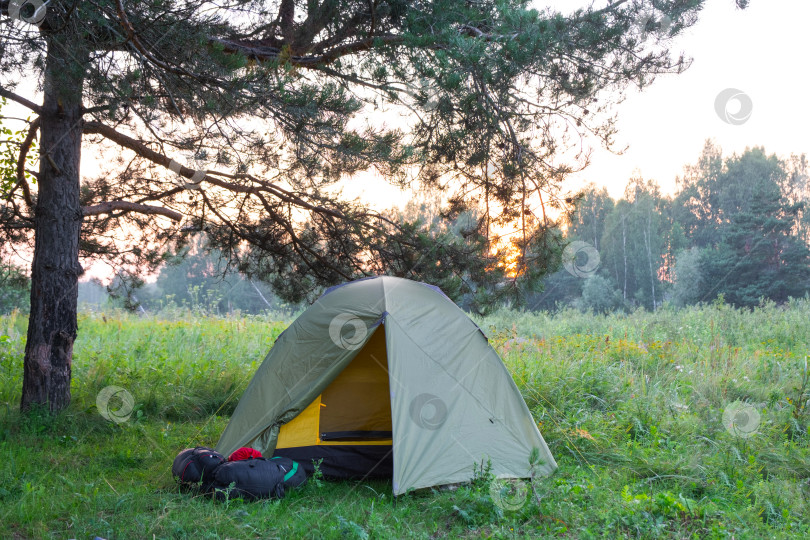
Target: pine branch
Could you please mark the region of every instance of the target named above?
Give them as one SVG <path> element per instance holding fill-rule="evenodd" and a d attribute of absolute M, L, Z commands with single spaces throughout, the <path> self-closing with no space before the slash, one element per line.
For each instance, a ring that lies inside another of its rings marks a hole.
<path fill-rule="evenodd" d="M 263 192 L 268 193 L 283 201 L 317 213 L 343 219 L 347 217 L 342 212 L 321 206 L 311 204 L 293 193 L 269 182 L 263 181 L 247 174 L 235 175 L 214 171 L 205 171 L 205 175 L 198 175 L 198 171 L 181 165 L 176 174 L 193 181 L 194 185 L 205 182 L 234 192 L 257 195 Z M 123 147 L 130 149 L 140 156 L 166 168 L 170 168 L 173 160 L 167 156 L 151 149 L 145 144 L 114 129 L 99 122 L 85 122 L 83 129 L 84 133 L 99 134 Z M 235 179 L 249 179 L 259 186 L 247 186 L 225 181 L 215 176 L 227 177 Z"/>
<path fill-rule="evenodd" d="M 4 97 L 20 104 L 39 114 L 43 113 L 42 112 L 42 108 L 38 105 L 31 101 L 25 98 L 2 87 L 0 87 L 0 97 Z"/>
<path fill-rule="evenodd" d="M 100 203 L 96 205 L 82 207 L 82 216 L 89 216 L 110 213 L 116 210 L 122 210 L 128 212 L 136 212 L 151 215 L 163 215 L 175 221 L 180 221 L 184 216 L 179 212 L 163 207 L 140 204 L 126 201 L 109 201 Z"/>

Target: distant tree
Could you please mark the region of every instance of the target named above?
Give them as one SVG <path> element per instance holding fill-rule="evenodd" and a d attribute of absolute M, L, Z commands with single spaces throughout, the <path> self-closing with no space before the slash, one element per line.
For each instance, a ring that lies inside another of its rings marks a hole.
<path fill-rule="evenodd" d="M 633 297 L 649 309 L 655 310 L 660 302 L 663 290 L 660 281 L 660 269 L 663 263 L 667 240 L 663 234 L 667 231 L 662 228 L 662 199 L 658 185 L 651 181 L 645 182 L 640 177 L 631 180 L 626 189 L 625 195 L 632 205 L 630 217 L 634 272 L 637 280 Z"/>
<path fill-rule="evenodd" d="M 674 272 L 674 283 L 672 289 L 672 300 L 674 304 L 681 307 L 695 304 L 703 300 L 707 290 L 706 284 L 704 280 L 701 268 L 701 263 L 702 249 L 696 246 L 680 251 L 676 258 Z"/>
<path fill-rule="evenodd" d="M 545 277 L 542 281 L 542 290 L 535 292 L 529 294 L 527 298 L 527 308 L 535 310 L 553 311 L 561 307 L 572 305 L 581 297 L 584 282 L 583 278 L 574 275 L 565 270 L 564 268 Z"/>
<path fill-rule="evenodd" d="M 78 304 L 81 309 L 100 309 L 109 306 L 110 297 L 105 286 L 99 278 L 94 278 L 79 282 L 78 289 Z"/>
<path fill-rule="evenodd" d="M 605 220 L 614 207 L 614 202 L 604 186 L 600 190 L 596 185 L 591 183 L 584 188 L 576 198 L 575 209 L 567 216 L 568 226 L 566 236 L 568 240 L 580 240 L 593 245 L 595 249 L 599 250 L 605 227 Z"/>
<path fill-rule="evenodd" d="M 582 298 L 576 303 L 582 310 L 591 310 L 596 313 L 606 313 L 618 310 L 624 307 L 625 303 L 621 293 L 616 287 L 611 279 L 596 274 L 585 279 L 582 291 Z"/>
<path fill-rule="evenodd" d="M 16 310 L 27 311 L 30 294 L 30 281 L 24 269 L 4 259 L 0 259 L 0 313 L 7 313 Z"/>
<path fill-rule="evenodd" d="M 696 164 L 687 167 L 683 178 L 678 179 L 679 191 L 673 203 L 673 214 L 675 219 L 681 226 L 693 245 L 704 247 L 714 244 L 718 239 L 718 227 L 723 211 L 721 201 L 721 195 L 724 188 L 723 176 L 724 164 L 721 148 L 713 141 L 707 140 Z"/>
<path fill-rule="evenodd" d="M 603 247 L 601 243 L 604 233 L 607 216 L 611 213 L 614 207 L 614 201 L 604 187 L 600 188 L 592 183 L 587 185 L 575 196 L 573 209 L 564 215 L 565 231 L 564 244 L 582 240 L 598 251 Z M 558 306 L 571 305 L 581 297 L 584 280 L 563 268 L 545 277 L 542 281 L 542 289 L 528 294 L 528 307 L 537 310 L 555 310 Z"/>
<path fill-rule="evenodd" d="M 810 246 L 810 200 L 810 162 L 805 154 L 797 155 L 793 154 L 785 163 L 786 173 L 780 187 L 783 194 L 790 204 L 803 203 L 796 225 L 795 234 Z"/>
<path fill-rule="evenodd" d="M 281 309 L 282 305 L 269 286 L 264 283 L 234 271 L 219 251 L 207 249 L 205 236 L 200 234 L 179 252 L 168 258 L 161 268 L 154 284 L 135 291 L 120 290 L 119 296 L 123 297 L 134 294 L 136 298 L 129 298 L 128 305 L 133 309 L 139 306 L 156 310 L 170 303 L 222 313 L 228 313 L 238 310 L 245 313 L 259 313 L 269 310 Z"/>
<path fill-rule="evenodd" d="M 600 252 L 602 263 L 601 273 L 617 284 L 624 302 L 638 304 L 654 311 L 662 301 L 664 290 L 661 280 L 662 268 L 666 261 L 666 255 L 671 242 L 669 236 L 672 226 L 667 219 L 669 201 L 662 197 L 658 185 L 654 182 L 635 177 L 626 186 L 624 198 L 618 201 L 606 218 Z"/>
<path fill-rule="evenodd" d="M 754 306 L 763 298 L 783 303 L 790 297 L 803 297 L 810 289 L 810 248 L 794 233 L 799 214 L 805 203 L 791 203 L 784 198 L 774 177 L 778 164 L 756 149 L 729 160 L 728 176 L 740 182 L 740 192 L 747 193 L 748 199 L 729 197 L 736 210 L 722 225 L 720 240 L 714 248 L 704 248 L 701 259 L 701 269 L 706 289 L 702 299 L 708 300 L 722 294 L 729 303 L 740 306 Z"/>

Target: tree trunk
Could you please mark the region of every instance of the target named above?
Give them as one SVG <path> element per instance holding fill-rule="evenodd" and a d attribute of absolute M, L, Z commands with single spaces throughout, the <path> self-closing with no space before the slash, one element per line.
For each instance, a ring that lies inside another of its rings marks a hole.
<path fill-rule="evenodd" d="M 626 225 L 625 220 L 626 216 L 622 215 L 621 221 L 622 225 L 622 246 L 624 266 L 623 291 L 623 299 L 627 301 L 627 267 L 628 265 L 627 260 L 626 237 Z"/>
<path fill-rule="evenodd" d="M 47 42 L 47 54 L 44 78 L 44 97 L 41 118 L 40 166 L 35 216 L 35 248 L 32 266 L 31 303 L 25 355 L 21 410 L 28 410 L 34 405 L 43 406 L 54 412 L 64 409 L 70 402 L 70 387 L 73 344 L 77 334 L 77 304 L 78 278 L 82 271 L 78 258 L 81 221 L 79 167 L 80 163 L 83 72 L 87 56 L 81 53 L 75 43 L 69 43 L 59 36 L 50 36 Z"/>

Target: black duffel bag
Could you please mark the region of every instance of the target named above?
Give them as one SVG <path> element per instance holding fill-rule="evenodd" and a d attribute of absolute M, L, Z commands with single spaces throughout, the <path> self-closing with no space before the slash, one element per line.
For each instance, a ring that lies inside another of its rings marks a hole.
<path fill-rule="evenodd" d="M 284 482 L 285 489 L 286 488 L 303 486 L 307 480 L 307 475 L 304 467 L 299 465 L 299 463 L 289 458 L 280 456 L 275 456 L 269 459 L 276 463 L 285 471 Z"/>
<path fill-rule="evenodd" d="M 249 500 L 264 498 L 283 498 L 285 494 L 285 488 L 301 486 L 306 482 L 306 475 L 302 468 L 295 462 L 287 458 L 255 458 L 224 463 L 215 469 L 212 487 L 216 492 L 216 496 L 221 499 L 230 498 L 242 498 Z"/>

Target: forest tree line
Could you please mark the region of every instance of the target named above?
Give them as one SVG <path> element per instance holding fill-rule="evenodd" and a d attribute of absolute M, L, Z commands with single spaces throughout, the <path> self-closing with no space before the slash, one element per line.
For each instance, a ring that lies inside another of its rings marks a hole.
<path fill-rule="evenodd" d="M 720 147 L 708 140 L 697 162 L 685 169 L 673 196 L 663 195 L 655 182 L 633 177 L 629 182 L 621 199 L 613 200 L 605 189 L 591 184 L 581 192 L 575 211 L 569 215 L 565 235 L 567 242 L 581 241 L 594 247 L 598 255 L 599 267 L 587 276 L 579 277 L 563 268 L 545 279 L 543 291 L 533 295 L 528 304 L 532 309 L 549 309 L 566 304 L 601 312 L 642 308 L 654 310 L 666 302 L 681 306 L 721 300 L 736 306 L 754 306 L 765 300 L 781 303 L 792 297 L 804 297 L 810 288 L 810 219 L 806 210 L 810 195 L 807 157 L 803 155 L 782 159 L 758 147 L 747 149 L 740 155 L 724 156 Z"/>
<path fill-rule="evenodd" d="M 594 248 L 576 255 L 575 264 L 583 267 L 589 263 L 581 258 L 597 254 L 599 266 L 585 275 L 567 270 L 560 259 L 553 265 L 544 259 L 534 291 L 524 290 L 523 298 L 507 302 L 512 306 L 551 311 L 568 306 L 599 312 L 639 309 L 656 310 L 666 302 L 680 307 L 719 299 L 736 306 L 754 306 L 765 300 L 781 303 L 792 297 L 804 297 L 810 289 L 810 218 L 806 210 L 810 197 L 810 170 L 805 154 L 782 159 L 757 147 L 726 157 L 713 141 L 707 141 L 696 163 L 685 168 L 674 195 L 664 195 L 656 182 L 637 177 L 629 180 L 622 198 L 614 201 L 605 188 L 590 184 L 578 194 L 574 209 L 559 222 L 562 245 L 578 242 Z M 133 310 L 153 312 L 171 306 L 196 308 L 216 313 L 255 313 L 295 306 L 281 302 L 269 284 L 246 276 L 233 269 L 217 250 L 208 251 L 202 235 L 179 252 L 168 256 L 156 279 L 148 282 L 118 275 L 105 291 L 98 281 L 80 284 L 80 303 L 97 306 L 111 304 Z M 448 226 L 436 202 L 414 201 L 398 212 L 402 224 L 420 221 L 449 242 L 466 243 L 469 229 L 476 227 L 476 213 L 455 216 Z M 5 263 L 0 274 L 0 310 L 26 309 L 28 284 L 25 270 Z M 470 309 L 473 304 L 468 294 L 454 294 L 457 280 L 438 273 L 432 278 L 464 307 Z M 468 257 L 477 251 L 480 259 L 488 258 L 482 243 L 466 250 Z M 493 285 L 478 283 L 482 289 Z"/>

